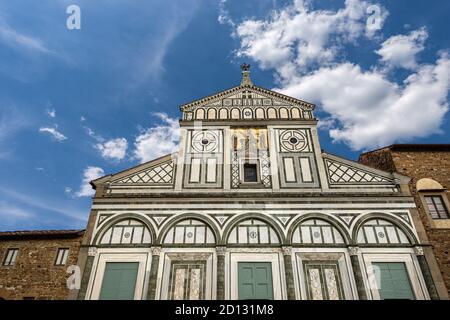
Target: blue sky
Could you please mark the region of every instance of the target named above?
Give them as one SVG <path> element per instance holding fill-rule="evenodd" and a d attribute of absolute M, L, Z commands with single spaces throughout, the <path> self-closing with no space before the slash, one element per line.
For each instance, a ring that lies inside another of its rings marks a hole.
<path fill-rule="evenodd" d="M 174 150 L 176 146 L 179 105 L 239 84 L 241 62 L 252 64 L 252 80 L 259 86 L 277 90 L 317 104 L 317 115 L 321 120 L 320 134 L 322 149 L 355 160 L 361 151 L 396 142 L 449 143 L 448 93 L 450 80 L 448 21 L 450 2 L 443 0 L 430 2 L 416 0 L 376 1 L 344 0 L 282 1 L 278 0 L 214 1 L 210 0 L 62 1 L 19 0 L 15 1 L 0 1 L 0 204 L 0 230 L 84 228 L 89 212 L 91 191 L 87 181 L 99 175 L 113 173 Z M 68 30 L 66 8 L 74 3 L 81 8 L 81 30 Z M 368 7 L 374 4 L 380 8 L 379 28 L 367 30 Z"/>

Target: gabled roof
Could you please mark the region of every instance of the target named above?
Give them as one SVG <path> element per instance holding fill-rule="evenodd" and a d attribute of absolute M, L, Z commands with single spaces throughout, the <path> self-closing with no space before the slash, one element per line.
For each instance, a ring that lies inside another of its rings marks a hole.
<path fill-rule="evenodd" d="M 393 144 L 388 146 L 387 146 L 376 149 L 362 153 L 361 155 L 369 154 L 375 152 L 383 150 L 399 151 L 426 152 L 432 151 L 439 152 L 446 152 L 450 151 L 450 144 Z"/>
<path fill-rule="evenodd" d="M 190 111 L 192 108 L 203 105 L 207 103 L 211 103 L 217 100 L 225 98 L 227 96 L 240 91 L 248 90 L 264 94 L 273 96 L 279 99 L 281 99 L 293 104 L 299 105 L 309 110 L 314 110 L 315 106 L 314 104 L 298 99 L 290 97 L 286 95 L 261 87 L 253 85 L 241 85 L 228 89 L 224 90 L 212 95 L 199 99 L 193 101 L 189 103 L 181 105 L 180 108 L 181 111 Z"/>

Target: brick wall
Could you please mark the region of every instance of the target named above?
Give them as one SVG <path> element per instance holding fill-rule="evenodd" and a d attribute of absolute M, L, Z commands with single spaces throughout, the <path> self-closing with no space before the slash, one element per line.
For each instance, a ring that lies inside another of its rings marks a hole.
<path fill-rule="evenodd" d="M 450 151 L 440 151 L 434 150 L 430 151 L 410 150 L 397 150 L 395 148 L 385 148 L 360 155 L 360 162 L 367 165 L 384 170 L 395 171 L 412 178 L 409 184 L 411 192 L 415 199 L 421 221 L 424 226 L 429 241 L 433 248 L 434 254 L 438 263 L 445 284 L 450 295 L 450 229 L 445 229 L 435 228 L 431 225 L 431 221 L 425 209 L 416 189 L 416 182 L 422 178 L 431 178 L 439 182 L 443 187 L 447 189 L 446 196 L 450 201 Z"/>
<path fill-rule="evenodd" d="M 79 236 L 68 238 L 32 239 L 28 238 L 22 239 L 18 237 L 11 239 L 0 239 L 0 257 L 1 261 L 0 270 L 0 298 L 7 299 L 22 299 L 25 297 L 31 297 L 35 299 L 66 299 L 69 292 L 67 288 L 66 281 L 69 275 L 66 270 L 69 265 L 76 264 L 82 237 L 82 232 Z M 18 248 L 19 250 L 14 266 L 3 266 L 3 262 L 8 248 Z M 65 266 L 54 266 L 58 248 L 69 248 L 69 255 Z"/>

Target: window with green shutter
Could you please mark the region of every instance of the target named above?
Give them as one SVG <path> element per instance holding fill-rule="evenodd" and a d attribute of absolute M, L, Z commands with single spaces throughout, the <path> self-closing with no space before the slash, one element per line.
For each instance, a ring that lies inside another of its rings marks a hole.
<path fill-rule="evenodd" d="M 380 299 L 415 299 L 409 276 L 404 262 L 377 262 L 373 264 L 374 270 L 377 282 Z"/>
<path fill-rule="evenodd" d="M 273 293 L 272 270 L 270 262 L 238 262 L 238 297 L 240 300 L 245 299 L 273 299 L 274 297 Z"/>
<path fill-rule="evenodd" d="M 130 300 L 134 299 L 137 276 L 139 264 L 138 262 L 107 262 L 105 268 L 99 300 Z"/>

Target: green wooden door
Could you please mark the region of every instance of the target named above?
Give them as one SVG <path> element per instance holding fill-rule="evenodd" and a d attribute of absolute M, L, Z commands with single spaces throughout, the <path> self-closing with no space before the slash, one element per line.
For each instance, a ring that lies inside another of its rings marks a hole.
<path fill-rule="evenodd" d="M 134 299 L 136 282 L 139 263 L 137 262 L 107 262 L 105 268 L 99 300 L 130 300 Z"/>
<path fill-rule="evenodd" d="M 273 299 L 273 291 L 272 272 L 271 263 L 265 262 L 238 262 L 238 299 Z"/>
<path fill-rule="evenodd" d="M 379 291 L 380 299 L 415 299 L 410 280 L 407 271 L 405 263 L 399 262 L 391 263 L 393 262 L 385 263 L 378 262 L 373 264 Z"/>

